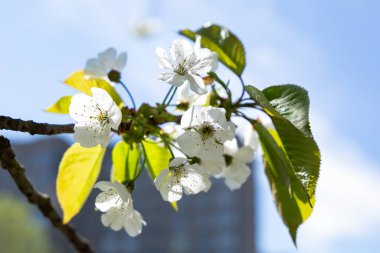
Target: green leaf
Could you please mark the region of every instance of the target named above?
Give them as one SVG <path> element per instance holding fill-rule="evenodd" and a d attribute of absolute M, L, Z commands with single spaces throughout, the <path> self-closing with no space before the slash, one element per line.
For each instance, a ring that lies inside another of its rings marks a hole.
<path fill-rule="evenodd" d="M 278 112 L 306 135 L 311 136 L 310 124 L 309 119 L 309 113 L 310 101 L 308 96 L 308 92 L 304 88 L 294 85 L 286 84 L 288 85 L 271 86 L 263 90 L 262 92 L 266 98 L 277 112 Z"/>
<path fill-rule="evenodd" d="M 256 127 L 259 134 L 260 140 L 264 151 L 266 172 L 271 185 L 272 191 L 275 196 L 277 207 L 283 219 L 289 230 L 294 242 L 296 238 L 296 233 L 298 226 L 310 216 L 315 200 L 315 190 L 319 174 L 320 164 L 320 152 L 318 147 L 312 136 L 308 115 L 309 105 L 309 99 L 306 91 L 301 87 L 294 85 L 283 85 L 279 86 L 271 86 L 262 91 L 252 86 L 246 86 L 245 89 L 250 96 L 271 118 L 276 130 L 270 133 L 258 123 Z"/>
<path fill-rule="evenodd" d="M 240 77 L 245 67 L 245 51 L 243 45 L 239 39 L 230 31 L 226 28 L 218 25 L 213 24 L 208 26 L 203 27 L 194 32 L 188 29 L 181 30 L 179 33 L 194 41 L 195 41 L 197 35 L 201 35 L 201 43 L 202 47 L 207 48 L 217 53 L 220 61 L 236 74 Z"/>
<path fill-rule="evenodd" d="M 141 155 L 140 144 L 132 143 L 134 144 L 128 144 L 123 141 L 119 141 L 115 146 L 112 152 L 112 158 L 113 166 L 111 174 L 111 181 L 116 181 L 120 183 L 125 183 L 133 180 L 137 177 L 139 173 L 142 168 L 140 159 Z"/>
<path fill-rule="evenodd" d="M 60 99 L 47 109 L 45 111 L 47 112 L 64 114 L 68 114 L 69 112 L 69 108 L 71 101 L 72 96 L 63 96 L 65 97 L 61 97 Z"/>
<path fill-rule="evenodd" d="M 277 137 L 272 135 L 264 126 L 259 123 L 254 126 L 258 133 L 264 154 L 264 163 L 265 169 L 275 200 L 277 208 L 281 215 L 284 222 L 288 228 L 294 243 L 296 244 L 296 234 L 298 227 L 312 214 L 312 207 L 309 203 L 309 198 L 305 189 L 296 176 L 292 165 L 284 151 L 275 140 Z M 275 130 L 273 133 L 276 134 Z"/>
<path fill-rule="evenodd" d="M 57 194 L 58 200 L 63 211 L 63 223 L 66 224 L 79 212 L 89 195 L 98 177 L 105 151 L 99 146 L 92 148 L 84 148 L 79 145 L 81 144 L 75 143 L 64 154 L 60 163 L 59 168 L 56 185 Z"/>
<path fill-rule="evenodd" d="M 113 87 L 108 82 L 103 79 L 93 79 L 85 78 L 85 73 L 81 70 L 75 72 L 68 78 L 64 81 L 65 83 L 66 84 L 86 94 L 91 96 L 91 89 L 92 87 L 96 87 L 101 88 L 107 91 L 111 97 L 112 97 L 116 104 L 120 106 L 122 104 L 122 100 L 119 95 Z"/>
<path fill-rule="evenodd" d="M 142 143 L 144 148 L 145 156 L 145 162 L 148 172 L 153 181 L 156 178 L 163 169 L 168 168 L 169 162 L 169 161 L 172 157 L 170 151 L 167 147 L 163 146 L 159 143 L 158 143 L 153 140 L 149 139 L 145 139 Z"/>
<path fill-rule="evenodd" d="M 251 98 L 256 101 L 271 118 L 276 129 L 286 154 L 291 162 L 297 176 L 307 191 L 313 204 L 313 198 L 319 174 L 320 162 L 320 152 L 318 147 L 313 138 L 310 128 L 308 115 L 309 103 L 309 99 L 306 91 L 301 87 L 294 85 L 284 85 L 282 86 L 274 86 L 267 88 L 262 92 L 253 86 L 246 86 L 245 88 Z"/>

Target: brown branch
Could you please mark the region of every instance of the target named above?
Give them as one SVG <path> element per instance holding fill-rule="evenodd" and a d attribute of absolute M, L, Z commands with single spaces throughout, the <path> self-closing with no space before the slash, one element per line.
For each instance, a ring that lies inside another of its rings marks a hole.
<path fill-rule="evenodd" d="M 14 119 L 10 117 L 4 116 L 0 116 L 0 130 L 10 130 L 14 131 L 27 132 L 32 135 L 36 134 L 43 135 L 53 135 L 65 133 L 74 133 L 74 128 L 73 130 L 74 125 L 72 124 L 61 125 L 42 123 L 37 123 L 33 121 L 29 120 L 30 121 L 26 121 L 19 119 Z"/>
<path fill-rule="evenodd" d="M 12 148 L 8 139 L 3 136 L 0 136 L 0 167 L 1 167 L 8 171 L 11 176 L 19 189 L 26 197 L 30 203 L 37 206 L 38 208 L 47 219 L 49 219 L 53 226 L 60 230 L 65 237 L 70 241 L 75 248 L 77 252 L 84 253 L 92 253 L 94 252 L 91 248 L 87 240 L 83 238 L 76 232 L 74 228 L 69 225 L 64 225 L 61 218 L 58 213 L 54 208 L 51 203 L 49 197 L 45 194 L 38 192 L 33 186 L 24 173 L 24 169 L 22 165 L 20 165 L 16 159 L 15 154 Z"/>

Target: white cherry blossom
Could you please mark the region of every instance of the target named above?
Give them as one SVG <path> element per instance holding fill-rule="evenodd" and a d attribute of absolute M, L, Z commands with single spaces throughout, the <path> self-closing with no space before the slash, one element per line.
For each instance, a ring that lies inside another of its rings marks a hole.
<path fill-rule="evenodd" d="M 245 146 L 249 146 L 255 151 L 257 151 L 259 147 L 260 144 L 258 135 L 257 131 L 255 131 L 251 125 L 247 127 L 243 133 L 244 145 Z"/>
<path fill-rule="evenodd" d="M 74 129 L 74 137 L 75 141 L 80 143 L 81 146 L 87 148 L 96 146 L 99 144 L 104 148 L 108 145 L 110 138 L 111 128 L 117 130 L 121 122 L 122 115 L 120 110 L 111 97 L 104 89 L 91 87 L 92 97 L 85 94 L 77 94 L 72 97 L 69 109 L 69 114 L 76 122 Z"/>
<path fill-rule="evenodd" d="M 162 170 L 158 177 L 154 181 L 156 188 L 160 191 L 162 198 L 166 201 L 172 202 L 177 201 L 181 199 L 184 191 L 188 195 L 192 194 L 196 194 L 203 190 L 207 187 L 203 174 L 199 172 L 200 169 L 198 164 L 189 164 L 187 158 L 177 157 L 172 160 L 169 164 L 169 168 Z"/>
<path fill-rule="evenodd" d="M 147 224 L 146 223 L 139 212 L 133 209 L 133 202 L 131 196 L 126 187 L 121 184 L 117 182 L 99 181 L 101 182 L 96 183 L 94 187 L 100 189 L 102 192 L 97 195 L 95 203 L 96 208 L 102 212 L 101 221 L 105 227 L 109 227 L 113 230 L 118 231 L 123 228 L 132 238 L 138 235 L 142 232 L 142 226 Z"/>
<path fill-rule="evenodd" d="M 169 135 L 173 139 L 175 139 L 183 133 L 184 133 L 184 131 L 181 127 L 181 126 L 175 123 L 173 124 L 170 123 L 166 124 L 161 128 L 163 132 Z"/>
<path fill-rule="evenodd" d="M 177 95 L 177 102 L 180 103 L 186 103 L 190 105 L 205 105 L 207 102 L 209 96 L 209 92 L 206 93 L 202 95 L 200 95 L 192 91 L 191 91 L 189 83 L 186 83 L 178 88 Z"/>
<path fill-rule="evenodd" d="M 124 228 L 128 235 L 132 237 L 134 237 L 142 233 L 142 227 L 147 225 L 147 224 L 140 213 L 136 210 L 133 210 L 132 214 L 125 220 Z"/>
<path fill-rule="evenodd" d="M 172 42 L 170 53 L 170 60 L 167 53 L 163 48 L 157 48 L 156 53 L 159 62 L 159 66 L 167 72 L 165 72 L 160 74 L 158 79 L 178 87 L 187 83 L 189 84 L 191 90 L 198 94 L 205 94 L 207 91 L 202 77 L 206 75 L 209 72 L 214 71 L 217 67 L 218 62 L 216 53 L 213 52 L 205 48 L 201 48 L 200 43 L 201 38 L 197 37 L 194 50 L 188 41 L 181 39 L 177 39 Z"/>
<path fill-rule="evenodd" d="M 181 119 L 181 127 L 187 131 L 178 138 L 177 141 L 182 151 L 188 156 L 192 157 L 196 156 L 202 159 L 210 160 L 223 155 L 224 148 L 223 147 L 223 142 L 234 139 L 236 126 L 231 122 L 226 120 L 224 108 L 215 108 L 210 106 L 206 107 L 198 106 L 191 106 L 183 115 Z"/>
<path fill-rule="evenodd" d="M 98 54 L 97 58 L 92 58 L 87 61 L 84 70 L 86 76 L 96 78 L 103 78 L 110 81 L 115 82 L 119 82 L 121 76 L 121 72 L 125 65 L 126 64 L 127 56 L 125 52 L 123 52 L 118 55 L 116 49 L 112 48 L 108 48 L 108 49 Z"/>
<path fill-rule="evenodd" d="M 139 37 L 143 38 L 151 36 L 161 31 L 162 27 L 162 20 L 157 17 L 150 17 L 142 19 L 136 21 L 133 27 L 133 29 L 134 33 Z"/>
<path fill-rule="evenodd" d="M 212 176 L 209 174 L 203 174 L 205 185 L 205 189 L 204 187 L 203 192 L 207 192 L 211 189 L 212 183 L 210 177 Z"/>
<path fill-rule="evenodd" d="M 251 169 L 247 164 L 251 163 L 253 159 L 254 155 L 254 151 L 250 146 L 246 146 L 239 148 L 238 147 L 236 139 L 231 141 L 227 141 L 224 145 L 225 149 L 225 156 L 227 161 L 227 165 L 219 176 L 225 178 L 225 182 L 227 186 L 230 190 L 234 190 L 238 189 L 246 182 L 248 178 L 251 173 Z"/>
<path fill-rule="evenodd" d="M 203 171 L 212 175 L 217 175 L 221 173 L 226 166 L 225 160 L 224 156 L 220 155 L 221 156 L 211 157 L 205 157 L 201 159 L 200 160 L 199 164 L 202 169 L 203 167 Z"/>

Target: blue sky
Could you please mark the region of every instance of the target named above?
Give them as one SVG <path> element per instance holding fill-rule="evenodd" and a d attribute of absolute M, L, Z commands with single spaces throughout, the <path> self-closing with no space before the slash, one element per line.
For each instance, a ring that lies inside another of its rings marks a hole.
<path fill-rule="evenodd" d="M 124 76 L 138 103 L 160 101 L 167 89 L 165 85 L 155 79 L 159 71 L 154 53 L 156 46 L 168 48 L 172 39 L 178 37 L 176 31 L 182 28 L 197 28 L 209 21 L 227 26 L 242 40 L 246 48 L 247 66 L 243 76 L 246 82 L 261 88 L 272 84 L 295 83 L 309 89 L 311 100 L 311 121 L 315 136 L 322 150 L 322 168 L 315 212 L 310 219 L 301 227 L 298 240 L 300 252 L 370 252 L 380 247 L 377 237 L 380 233 L 380 204 L 376 203 L 380 190 L 378 182 L 380 178 L 378 148 L 380 137 L 376 133 L 379 122 L 376 109 L 380 106 L 378 97 L 379 87 L 380 51 L 379 14 L 380 2 L 367 0 L 305 1 L 253 1 L 206 1 L 196 0 L 190 1 L 168 0 L 159 1 L 103 0 L 37 0 L 33 1 L 9 1 L 0 9 L 0 28 L 3 35 L 0 41 L 0 67 L 1 83 L 0 114 L 52 123 L 66 123 L 71 121 L 67 116 L 47 114 L 41 111 L 61 96 L 75 94 L 74 90 L 64 86 L 61 82 L 72 72 L 83 67 L 86 59 L 111 46 L 128 53 L 128 61 Z M 266 180 L 260 168 L 253 173 L 259 189 L 259 241 L 260 252 L 295 252 L 290 239 L 274 208 Z M 149 38 L 143 39 L 135 36 L 132 31 L 136 22 L 151 17 L 158 17 L 162 25 L 160 32 Z M 16 140 L 33 140 L 39 137 L 33 137 L 1 131 Z M 236 80 L 225 69 L 220 68 L 222 76 Z"/>

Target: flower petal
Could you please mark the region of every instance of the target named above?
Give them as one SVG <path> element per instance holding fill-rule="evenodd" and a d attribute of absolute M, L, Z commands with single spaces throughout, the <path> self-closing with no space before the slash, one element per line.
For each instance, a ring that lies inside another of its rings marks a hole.
<path fill-rule="evenodd" d="M 175 74 L 171 77 L 173 78 L 167 82 L 172 85 L 178 87 L 186 83 L 188 81 L 184 78 L 185 77 L 177 74 Z"/>
<path fill-rule="evenodd" d="M 124 202 L 128 203 L 132 202 L 132 200 L 131 196 L 129 192 L 125 186 L 116 181 L 112 182 L 113 186 L 117 192 L 118 194 Z"/>
<path fill-rule="evenodd" d="M 178 103 L 187 103 L 190 105 L 204 105 L 207 103 L 208 97 L 208 93 L 204 94 L 205 95 L 200 95 L 190 90 L 190 86 L 189 82 L 186 82 L 184 85 L 180 86 L 178 90 L 177 91 L 177 99 Z"/>
<path fill-rule="evenodd" d="M 227 122 L 226 127 L 225 129 L 216 129 L 214 134 L 216 139 L 220 142 L 223 143 L 227 141 L 228 140 L 232 140 L 235 136 L 236 127 L 234 123 L 230 122 Z"/>
<path fill-rule="evenodd" d="M 117 202 L 120 198 L 119 194 L 117 192 L 114 188 L 110 189 L 109 189 L 98 194 L 95 201 L 95 205 L 100 211 L 105 212 L 112 208 L 113 207 L 115 207 Z"/>
<path fill-rule="evenodd" d="M 85 75 L 95 77 L 103 77 L 107 75 L 108 74 L 105 69 L 105 68 L 102 64 L 97 58 L 92 58 L 88 60 L 87 61 L 84 70 Z"/>
<path fill-rule="evenodd" d="M 241 188 L 242 184 L 245 183 L 251 173 L 251 171 L 247 165 L 245 164 L 234 164 L 231 166 L 227 167 L 223 174 L 225 178 L 225 182 L 227 186 L 230 190 L 235 190 Z"/>
<path fill-rule="evenodd" d="M 112 69 L 118 71 L 120 74 L 122 70 L 126 64 L 127 58 L 127 54 L 125 52 L 121 52 L 123 53 L 120 53 L 113 65 Z"/>
<path fill-rule="evenodd" d="M 191 69 L 192 72 L 197 74 L 200 75 L 205 75 L 208 73 L 216 70 L 218 65 L 218 61 L 217 54 L 210 51 L 210 50 L 201 48 L 197 53 L 196 56 L 197 59 L 196 64 L 193 65 Z"/>
<path fill-rule="evenodd" d="M 88 121 L 90 117 L 94 117 L 98 115 L 99 113 L 96 101 L 91 97 L 85 94 L 77 94 L 72 97 L 71 102 L 69 108 L 69 113 L 72 118 L 77 122 Z"/>
<path fill-rule="evenodd" d="M 102 191 L 106 191 L 110 189 L 113 189 L 114 187 L 114 183 L 113 183 L 109 181 L 101 181 L 97 182 L 94 186 L 94 188 L 100 189 Z"/>
<path fill-rule="evenodd" d="M 178 87 L 182 85 L 187 81 L 184 77 L 173 72 L 169 72 L 167 73 L 161 73 L 158 77 L 159 80 L 166 82 L 175 86 Z"/>
<path fill-rule="evenodd" d="M 99 53 L 98 55 L 98 59 L 100 63 L 105 67 L 103 68 L 110 70 L 113 66 L 116 59 L 117 52 L 115 48 L 109 48 L 103 52 Z"/>
<path fill-rule="evenodd" d="M 196 35 L 196 38 L 194 48 L 194 53 L 197 54 L 198 54 L 198 53 L 201 48 L 201 37 L 200 35 Z"/>
<path fill-rule="evenodd" d="M 203 115 L 201 115 L 205 107 L 196 105 L 191 107 L 182 115 L 181 120 L 181 126 L 183 129 L 195 127 L 200 125 L 203 124 L 203 119 L 201 116 Z"/>
<path fill-rule="evenodd" d="M 174 75 L 177 75 L 173 72 L 165 72 L 167 73 L 162 73 L 157 76 L 157 80 L 158 79 L 162 81 L 167 82 L 167 83 L 173 79 Z"/>
<path fill-rule="evenodd" d="M 200 152 L 202 152 L 201 139 L 198 133 L 197 133 L 193 131 L 186 131 L 185 133 L 178 137 L 177 141 L 179 146 L 180 146 L 181 151 L 190 157 L 195 156 Z"/>
<path fill-rule="evenodd" d="M 254 150 L 250 147 L 246 146 L 239 149 L 235 154 L 233 159 L 237 162 L 240 163 L 249 163 L 253 161 L 254 155 Z"/>
<path fill-rule="evenodd" d="M 111 128 L 108 124 L 102 126 L 96 122 L 98 124 L 94 124 L 93 122 L 80 122 L 74 125 L 74 134 L 73 136 L 75 141 L 80 143 L 81 146 L 86 148 L 98 146 L 96 145 L 100 144 L 104 149 L 109 144 Z"/>
<path fill-rule="evenodd" d="M 162 196 L 165 201 L 174 202 L 179 200 L 182 198 L 182 194 L 183 190 L 181 184 L 180 184 L 175 180 L 177 180 L 175 177 L 171 176 L 167 181 L 162 184 L 160 188 L 160 192 Z"/>
<path fill-rule="evenodd" d="M 177 157 L 173 159 L 169 164 L 169 168 L 174 167 L 179 167 L 186 164 L 188 160 L 186 158 L 182 157 Z"/>
<path fill-rule="evenodd" d="M 141 234 L 143 225 L 146 226 L 146 222 L 143 219 L 142 215 L 136 210 L 134 210 L 131 215 L 130 217 L 125 220 L 124 228 L 126 232 L 127 232 L 129 236 L 134 237 L 140 234 Z"/>
<path fill-rule="evenodd" d="M 204 192 L 208 192 L 212 185 L 212 183 L 210 179 L 210 175 L 208 174 L 203 174 L 205 184 L 205 188 L 203 190 Z"/>
<path fill-rule="evenodd" d="M 226 112 L 224 108 L 217 108 L 209 106 L 207 108 L 207 113 L 213 122 L 215 122 L 222 128 L 226 128 L 227 126 L 227 122 L 226 115 L 225 117 Z"/>
<path fill-rule="evenodd" d="M 210 138 L 200 142 L 199 145 L 198 153 L 194 156 L 196 156 L 202 159 L 208 159 L 211 157 L 218 157 L 223 155 L 223 150 L 224 152 L 223 145 L 223 144 L 217 142 L 212 138 Z"/>
<path fill-rule="evenodd" d="M 97 134 L 96 139 L 97 137 L 97 141 L 101 146 L 102 148 L 106 148 L 108 145 L 110 141 L 111 128 L 109 124 L 107 124 L 103 126 Z"/>
<path fill-rule="evenodd" d="M 101 219 L 102 224 L 106 227 L 110 227 L 112 230 L 117 231 L 121 230 L 121 229 L 124 225 L 124 216 L 120 214 L 116 207 L 112 207 L 114 208 L 109 209 L 106 213 L 102 214 Z"/>
<path fill-rule="evenodd" d="M 200 169 L 199 171 L 203 173 L 210 173 L 213 175 L 215 175 L 220 174 L 225 167 L 226 166 L 225 162 L 225 158 L 222 156 L 219 156 L 215 157 L 208 157 L 201 159 L 200 165 Z"/>
<path fill-rule="evenodd" d="M 158 59 L 160 68 L 172 70 L 172 66 L 168 58 L 167 51 L 162 48 L 158 47 L 155 52 Z"/>
<path fill-rule="evenodd" d="M 204 190 L 206 186 L 203 176 L 199 173 L 195 171 L 187 169 L 183 174 L 180 179 L 180 181 L 185 190 L 187 194 L 196 194 Z"/>
<path fill-rule="evenodd" d="M 224 153 L 229 155 L 234 156 L 234 154 L 238 151 L 239 147 L 238 146 L 237 140 L 235 137 L 234 139 L 226 141 L 225 143 L 224 141 Z"/>
<path fill-rule="evenodd" d="M 96 124 L 89 124 L 85 122 L 79 122 L 81 123 L 77 123 L 74 127 L 74 132 L 73 137 L 76 142 L 80 143 L 81 146 L 87 148 L 94 147 L 98 145 L 99 143 L 97 139 L 98 132 L 100 131 L 100 126 Z"/>
<path fill-rule="evenodd" d="M 189 75 L 185 75 L 185 77 L 188 81 L 190 84 L 190 89 L 194 92 L 200 95 L 206 94 L 207 93 L 207 89 L 205 87 L 203 79 L 200 76 L 192 74 L 187 74 Z"/>
<path fill-rule="evenodd" d="M 190 56 L 193 52 L 193 49 L 189 42 L 185 40 L 181 39 L 177 39 L 173 41 L 170 50 L 171 58 L 178 64 L 182 64 L 186 58 Z"/>
<path fill-rule="evenodd" d="M 122 115 L 121 111 L 117 105 L 115 103 L 110 109 L 108 112 L 109 123 L 112 129 L 113 128 L 114 130 L 118 130 L 118 128 L 120 124 L 122 119 Z"/>
<path fill-rule="evenodd" d="M 158 176 L 154 179 L 154 183 L 156 187 L 157 190 L 159 190 L 161 185 L 162 185 L 163 181 L 167 178 L 169 171 L 168 169 L 163 169 Z"/>
<path fill-rule="evenodd" d="M 104 112 L 108 112 L 115 103 L 112 98 L 108 93 L 107 91 L 101 88 L 91 87 L 92 96 L 95 101 L 99 106 L 100 109 Z"/>
<path fill-rule="evenodd" d="M 255 131 L 251 125 L 248 126 L 250 127 L 247 127 L 243 134 L 244 140 L 244 144 L 245 146 L 249 146 L 255 150 L 255 151 L 258 150 L 259 144 L 260 144 L 257 132 Z"/>

